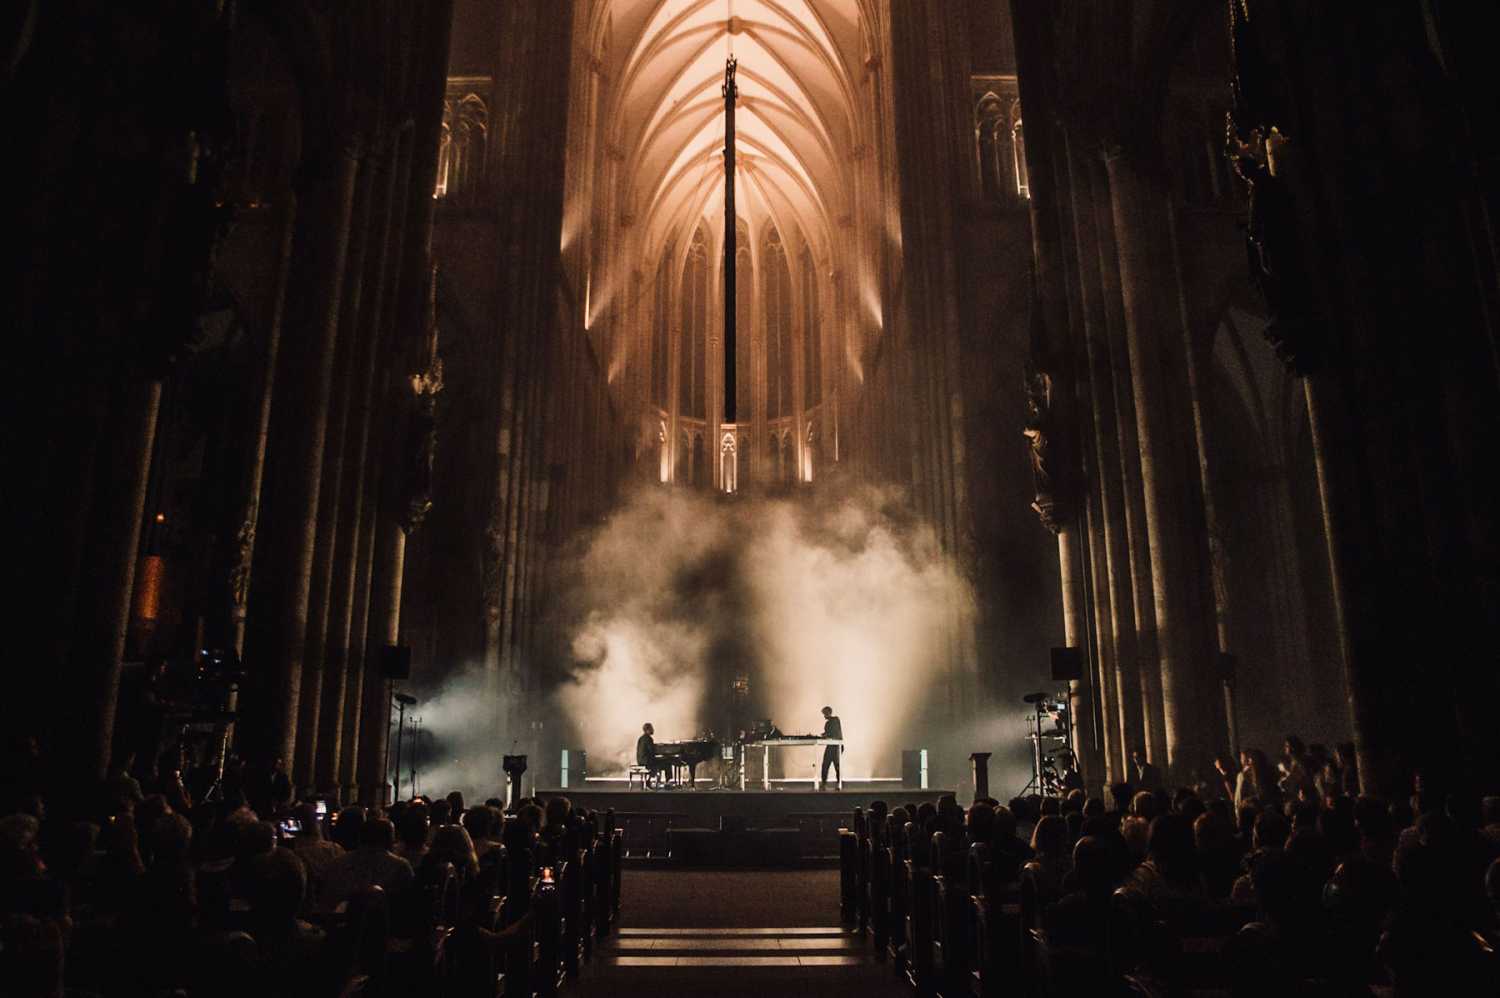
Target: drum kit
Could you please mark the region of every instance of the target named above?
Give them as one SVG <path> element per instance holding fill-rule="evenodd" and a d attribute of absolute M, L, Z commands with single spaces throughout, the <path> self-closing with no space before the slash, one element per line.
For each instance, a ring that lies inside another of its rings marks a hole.
<path fill-rule="evenodd" d="M 1022 700 L 1033 709 L 1026 715 L 1029 728 L 1028 737 L 1032 742 L 1033 776 L 1021 795 L 1061 796 L 1064 792 L 1062 773 L 1073 756 L 1071 745 L 1072 724 L 1067 691 L 1057 693 L 1037 692 L 1025 695 Z"/>

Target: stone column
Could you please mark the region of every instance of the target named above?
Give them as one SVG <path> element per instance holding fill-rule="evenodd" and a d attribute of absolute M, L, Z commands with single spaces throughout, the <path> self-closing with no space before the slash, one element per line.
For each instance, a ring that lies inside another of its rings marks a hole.
<path fill-rule="evenodd" d="M 321 708 L 335 551 L 340 532 L 341 501 L 346 489 L 354 491 L 345 481 L 346 435 L 359 364 L 367 345 L 361 311 L 371 206 L 375 191 L 375 173 L 368 160 L 358 179 L 340 311 L 338 336 L 330 393 L 329 415 L 318 504 L 316 539 L 312 565 L 297 742 L 291 770 L 294 787 L 314 789 L 314 765 L 320 741 Z"/>
<path fill-rule="evenodd" d="M 397 452 L 391 440 L 392 410 L 388 402 L 388 354 L 396 334 L 395 307 L 385 307 L 373 315 L 380 325 L 377 335 L 382 351 L 370 373 L 370 391 L 374 406 L 368 426 L 367 467 L 363 492 L 359 543 L 355 550 L 354 605 L 351 613 L 348 674 L 346 680 L 344 731 L 340 748 L 339 781 L 342 788 L 365 802 L 378 801 L 378 789 L 384 779 L 383 758 L 360 751 L 362 733 L 368 732 L 363 720 L 372 684 L 384 690 L 384 683 L 379 674 L 379 644 L 371 639 L 372 599 L 374 588 L 377 527 L 383 509 L 386 465 Z M 407 250 L 406 207 L 413 195 L 430 196 L 430 192 L 414 192 L 410 179 L 414 147 L 413 128 L 403 128 L 397 143 L 386 262 L 381 283 L 381 302 L 395 301 Z M 366 767 L 373 757 L 376 761 L 374 771 Z"/>
<path fill-rule="evenodd" d="M 112 752 L 121 671 L 137 564 L 137 554 L 145 513 L 145 502 L 162 392 L 162 382 L 136 377 L 115 388 L 116 401 L 102 427 L 109 444 L 97 457 L 102 463 L 94 478 L 105 485 L 97 494 L 92 510 L 89 552 L 84 561 L 72 651 L 70 695 L 75 698 L 74 725 L 69 738 L 58 740 L 64 757 L 78 760 L 73 776 L 81 782 L 104 777 Z"/>
<path fill-rule="evenodd" d="M 1148 544 L 1135 403 L 1126 337 L 1126 329 L 1108 175 L 1102 158 L 1089 160 L 1091 215 L 1095 227 L 1109 379 L 1113 392 L 1113 407 L 1120 470 L 1122 521 L 1124 531 L 1127 583 L 1135 628 L 1136 680 L 1128 683 L 1139 691 L 1143 726 L 1142 740 L 1149 762 L 1165 767 L 1167 755 L 1152 576 Z"/>
<path fill-rule="evenodd" d="M 1115 709 L 1111 723 L 1122 747 L 1118 771 L 1123 775 L 1132 748 L 1142 745 L 1144 733 L 1136 623 L 1127 546 L 1121 463 L 1116 420 L 1114 373 L 1109 363 L 1108 332 L 1089 165 L 1081 160 L 1070 141 L 1067 152 L 1076 249 L 1085 347 L 1088 397 L 1093 419 L 1093 437 L 1084 444 L 1091 453 L 1099 503 L 1097 535 L 1102 542 L 1102 601 L 1106 612 L 1100 615 L 1100 632 L 1108 637 L 1112 650 L 1110 676 Z"/>
<path fill-rule="evenodd" d="M 270 432 L 272 442 L 257 555 L 263 555 L 262 570 L 255 573 L 251 597 L 252 632 L 245 666 L 252 677 L 247 712 L 252 722 L 240 728 L 250 754 L 293 759 L 299 715 L 312 565 L 341 296 L 359 159 L 358 145 L 351 143 L 311 154 L 293 247 L 288 296 L 290 335 L 284 338 L 279 353 Z"/>
<path fill-rule="evenodd" d="M 249 591 L 267 452 L 281 331 L 297 215 L 296 193 L 288 189 L 283 195 L 282 238 L 278 256 L 272 317 L 267 329 L 266 342 L 257 375 L 256 406 L 252 417 L 253 435 L 243 488 L 244 501 L 235 563 L 230 571 L 229 641 L 238 657 L 244 655 Z"/>
<path fill-rule="evenodd" d="M 386 147 L 372 162 L 373 206 L 363 263 L 365 272 L 359 306 L 360 351 L 351 379 L 347 418 L 344 430 L 345 468 L 341 483 L 338 532 L 333 551 L 325 634 L 323 681 L 314 782 L 319 791 L 330 793 L 341 790 L 340 771 L 346 713 L 346 697 L 351 687 L 358 696 L 358 682 L 351 675 L 356 650 L 362 650 L 364 629 L 353 630 L 357 578 L 368 527 L 369 511 L 365 503 L 371 464 L 368 460 L 372 425 L 375 419 L 373 392 L 381 341 L 384 294 L 386 285 L 399 134 L 389 135 Z"/>
<path fill-rule="evenodd" d="M 1189 509 L 1185 489 L 1195 480 L 1184 438 L 1192 429 L 1175 418 L 1181 397 L 1188 389 L 1185 378 L 1178 377 L 1183 336 L 1166 196 L 1159 177 L 1148 175 L 1137 158 L 1117 150 L 1108 157 L 1122 294 L 1137 419 L 1148 543 L 1151 559 L 1163 689 L 1163 705 L 1169 778 L 1185 780 L 1193 769 L 1207 766 L 1224 738 L 1211 721 L 1219 715 L 1213 671 L 1213 641 L 1197 612 L 1200 608 L 1194 540 L 1187 529 Z"/>

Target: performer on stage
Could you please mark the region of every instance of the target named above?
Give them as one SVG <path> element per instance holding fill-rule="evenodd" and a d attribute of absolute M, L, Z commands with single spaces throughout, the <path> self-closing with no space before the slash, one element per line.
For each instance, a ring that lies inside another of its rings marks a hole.
<path fill-rule="evenodd" d="M 636 759 L 637 765 L 646 767 L 648 772 L 648 780 L 657 773 L 660 767 L 657 761 L 657 755 L 654 740 L 654 726 L 648 722 L 643 725 L 643 734 L 638 738 L 636 748 Z"/>
<path fill-rule="evenodd" d="M 840 756 L 843 749 L 843 745 L 827 745 L 824 752 L 821 769 L 820 790 L 825 789 L 830 766 L 834 769 L 837 781 L 841 782 L 841 771 Z M 826 706 L 821 710 L 825 720 L 822 738 L 842 740 L 843 736 L 840 719 L 834 714 L 831 706 Z"/>

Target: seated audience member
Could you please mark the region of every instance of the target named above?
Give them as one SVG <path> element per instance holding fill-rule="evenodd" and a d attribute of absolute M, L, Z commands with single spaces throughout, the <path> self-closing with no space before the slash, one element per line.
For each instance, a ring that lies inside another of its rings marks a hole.
<path fill-rule="evenodd" d="M 1245 856 L 1242 863 L 1244 873 L 1236 880 L 1231 893 L 1231 899 L 1236 902 L 1249 902 L 1255 900 L 1253 875 L 1256 865 L 1267 856 L 1281 851 L 1284 847 L 1288 832 L 1285 818 L 1276 810 L 1265 810 L 1258 815 L 1255 822 L 1250 851 Z"/>
<path fill-rule="evenodd" d="M 396 825 L 399 841 L 396 852 L 415 868 L 420 862 L 427 849 L 430 836 L 430 811 L 425 804 L 416 803 L 408 806 L 403 812 Z"/>
<path fill-rule="evenodd" d="M 991 843 L 991 856 L 996 878 L 1001 883 L 1013 883 L 1018 879 L 1021 868 L 1035 855 L 1030 846 L 1018 836 L 1017 818 L 1008 807 L 1000 807 L 995 810 Z"/>
<path fill-rule="evenodd" d="M 543 829 L 561 832 L 567 828 L 573 812 L 572 803 L 567 797 L 559 795 L 549 798 L 544 807 L 544 816 Z"/>
<path fill-rule="evenodd" d="M 1071 879 L 1074 889 L 1044 910 L 1042 922 L 1050 943 L 1058 946 L 1087 948 L 1102 952 L 1107 942 L 1112 893 L 1117 884 L 1119 860 L 1106 841 L 1086 835 L 1074 847 L 1072 858 L 1073 874 Z"/>
<path fill-rule="evenodd" d="M 357 892 L 371 885 L 379 886 L 391 896 L 398 895 L 413 885 L 415 878 L 411 863 L 393 852 L 395 841 L 394 829 L 387 819 L 375 819 L 364 822 L 358 848 L 340 857 L 329 866 L 318 906 L 321 911 L 335 911 Z"/>
<path fill-rule="evenodd" d="M 464 811 L 461 824 L 468 833 L 474 846 L 477 858 L 483 860 L 485 856 L 499 845 L 497 815 L 489 806 L 477 806 Z"/>
<path fill-rule="evenodd" d="M 351 805 L 340 810 L 334 817 L 329 838 L 346 853 L 358 847 L 360 839 L 360 834 L 366 820 L 365 808 Z"/>
<path fill-rule="evenodd" d="M 1126 886 L 1143 896 L 1159 917 L 1169 918 L 1182 914 L 1206 896 L 1198 875 L 1192 826 L 1181 815 L 1163 814 L 1151 821 L 1146 861 L 1138 866 L 1126 882 Z"/>
<path fill-rule="evenodd" d="M 1236 846 L 1232 827 L 1221 817 L 1207 811 L 1193 820 L 1193 829 L 1197 859 L 1204 887 L 1211 898 L 1228 899 L 1240 869 L 1240 853 Z"/>
<path fill-rule="evenodd" d="M 479 861 L 474 844 L 466 830 L 461 825 L 449 824 L 441 826 L 434 832 L 432 844 L 424 856 L 418 872 L 419 877 L 424 883 L 443 863 L 451 863 L 456 874 L 467 882 L 479 873 Z"/>
<path fill-rule="evenodd" d="M 1062 895 L 1063 879 L 1071 869 L 1072 859 L 1068 844 L 1066 821 L 1058 815 L 1047 815 L 1041 818 L 1034 829 L 1031 844 L 1034 857 L 1024 867 L 1025 873 L 1031 877 L 1036 884 L 1039 897 L 1044 904 Z"/>
<path fill-rule="evenodd" d="M 984 843 L 988 844 L 993 837 L 995 818 L 995 808 L 984 801 L 976 801 L 970 808 L 966 817 L 966 839 L 969 844 Z M 883 821 L 878 824 L 883 826 Z"/>
<path fill-rule="evenodd" d="M 1144 817 L 1131 815 L 1125 818 L 1121 823 L 1119 830 L 1133 864 L 1143 862 L 1146 858 L 1149 844 L 1150 824 Z"/>
<path fill-rule="evenodd" d="M 323 837 L 321 823 L 318 817 L 315 804 L 305 803 L 298 806 L 294 812 L 300 826 L 291 843 L 292 850 L 303 863 L 307 876 L 309 894 L 315 897 L 319 894 L 329 865 L 343 855 L 344 849 Z"/>
<path fill-rule="evenodd" d="M 304 902 L 307 884 L 304 866 L 290 850 L 278 849 L 256 858 L 250 929 L 256 944 L 259 969 L 263 981 L 278 993 L 313 997 L 328 994 L 334 990 L 321 961 L 325 939 L 324 931 L 298 918 Z"/>
<path fill-rule="evenodd" d="M 1398 853 L 1396 870 L 1400 892 L 1396 913 L 1377 950 L 1399 997 L 1422 995 L 1491 995 L 1497 993 L 1493 955 L 1468 919 L 1473 911 L 1463 904 L 1455 904 L 1450 892 L 1453 885 L 1462 881 L 1461 863 L 1431 846 L 1419 843 Z"/>

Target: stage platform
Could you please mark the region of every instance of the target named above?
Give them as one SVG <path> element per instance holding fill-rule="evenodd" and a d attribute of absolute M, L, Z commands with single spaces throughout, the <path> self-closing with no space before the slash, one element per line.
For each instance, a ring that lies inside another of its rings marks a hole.
<path fill-rule="evenodd" d="M 934 802 L 951 788 L 906 789 L 893 782 L 846 784 L 844 790 L 820 792 L 808 789 L 737 790 L 707 789 L 628 790 L 614 781 L 591 781 L 583 788 L 539 788 L 534 792 L 542 798 L 557 795 L 567 796 L 575 806 L 601 812 L 613 809 L 617 826 L 624 829 L 626 858 L 638 861 L 672 861 L 693 865 L 730 865 L 736 855 L 749 865 L 783 866 L 793 862 L 822 863 L 838 859 L 838 830 L 849 825 L 855 807 L 867 809 L 872 801 L 884 800 L 889 808 Z"/>

